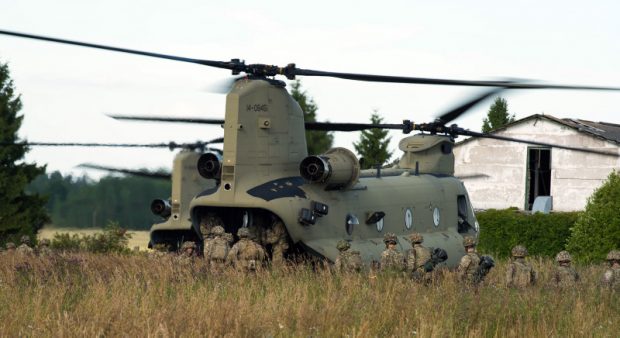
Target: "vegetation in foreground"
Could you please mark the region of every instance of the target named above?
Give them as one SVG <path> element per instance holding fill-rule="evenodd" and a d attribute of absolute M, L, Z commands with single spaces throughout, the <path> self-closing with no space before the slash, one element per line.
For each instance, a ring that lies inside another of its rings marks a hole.
<path fill-rule="evenodd" d="M 548 285 L 553 267 L 550 260 L 534 260 L 535 267 L 539 270 L 540 281 L 537 286 L 527 290 L 506 289 L 502 283 L 506 264 L 503 260 L 487 277 L 487 283 L 477 290 L 468 289 L 456 282 L 452 273 L 447 273 L 439 283 L 427 287 L 416 284 L 401 276 L 378 276 L 372 279 L 368 274 L 336 275 L 324 269 L 313 270 L 308 265 L 261 271 L 254 275 L 245 275 L 232 270 L 214 274 L 209 272 L 201 259 L 192 266 L 180 266 L 168 257 L 158 259 L 140 255 L 103 255 L 78 253 L 45 258 L 0 254 L 0 336 L 345 336 L 488 336 L 528 337 L 533 336 L 616 336 L 620 329 L 620 295 L 598 287 L 598 280 L 605 266 L 577 266 L 583 280 L 578 287 L 563 294 Z"/>

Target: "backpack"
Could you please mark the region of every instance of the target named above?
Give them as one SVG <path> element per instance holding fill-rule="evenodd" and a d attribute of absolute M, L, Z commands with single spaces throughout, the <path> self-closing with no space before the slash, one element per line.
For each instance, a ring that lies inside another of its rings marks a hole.
<path fill-rule="evenodd" d="M 210 246 L 209 258 L 212 260 L 222 261 L 226 260 L 226 258 L 230 249 L 228 242 L 226 239 L 220 237 L 213 239 L 213 240 Z"/>

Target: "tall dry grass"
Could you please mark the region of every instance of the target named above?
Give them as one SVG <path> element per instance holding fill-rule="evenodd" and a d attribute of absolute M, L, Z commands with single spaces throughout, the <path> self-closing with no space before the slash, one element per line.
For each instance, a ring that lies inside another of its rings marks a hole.
<path fill-rule="evenodd" d="M 59 258 L 24 258 L 7 255 L 0 256 L 0 336 L 318 336 L 322 337 L 343 336 L 499 337 L 568 337 L 575 336 L 616 337 L 620 331 L 620 306 L 619 295 L 600 289 L 597 285 L 603 266 L 579 267 L 583 282 L 575 289 L 562 292 L 547 286 L 553 266 L 550 261 L 536 260 L 535 265 L 540 272 L 540 284 L 528 290 L 511 290 L 502 285 L 505 262 L 501 262 L 489 276 L 485 285 L 476 290 L 463 288 L 449 272 L 438 284 L 427 287 L 419 285 L 399 276 L 379 276 L 370 279 L 368 274 L 336 275 L 322 269 L 314 270 L 306 265 L 261 271 L 255 275 L 247 275 L 230 270 L 217 274 L 209 273 L 201 260 L 192 266 L 178 266 L 170 258 L 156 259 L 140 256 L 112 256 L 80 254 Z"/>

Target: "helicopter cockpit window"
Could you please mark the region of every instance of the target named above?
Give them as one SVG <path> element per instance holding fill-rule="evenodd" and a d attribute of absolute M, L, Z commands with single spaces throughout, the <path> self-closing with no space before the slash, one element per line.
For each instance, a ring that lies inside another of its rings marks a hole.
<path fill-rule="evenodd" d="M 468 231 L 471 226 L 469 222 L 468 211 L 468 207 L 467 200 L 465 195 L 458 195 L 457 200 L 457 205 L 458 213 L 457 217 L 458 221 L 458 233 L 464 233 L 468 232 Z"/>

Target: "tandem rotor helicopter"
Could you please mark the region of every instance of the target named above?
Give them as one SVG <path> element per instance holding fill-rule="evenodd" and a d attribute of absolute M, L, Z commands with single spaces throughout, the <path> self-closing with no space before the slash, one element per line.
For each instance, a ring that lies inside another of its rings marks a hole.
<path fill-rule="evenodd" d="M 533 83 L 521 81 L 477 81 L 347 73 L 302 69 L 293 64 L 282 67 L 263 64 L 247 64 L 239 59 L 216 61 L 175 56 L 0 30 L 0 34 L 146 56 L 225 69 L 236 75 L 244 74 L 243 78 L 236 78 L 226 98 L 225 119 L 191 119 L 115 116 L 120 119 L 213 124 L 222 125 L 224 133 L 222 154 L 207 152 L 197 158 L 195 168 L 204 181 L 196 181 L 197 192 L 189 204 L 188 213 L 191 222 L 164 222 L 153 226 L 150 245 L 162 243 L 176 247 L 181 241 L 192 240 L 202 246 L 204 237 L 201 230 L 206 219 L 217 219 L 230 234 L 246 226 L 257 235 L 280 224 L 284 226 L 286 241 L 290 244 L 288 254 L 303 252 L 333 261 L 337 255 L 336 243 L 342 239 L 349 241 L 353 249 L 359 250 L 365 262 L 378 261 L 384 248 L 382 240 L 385 232 L 396 233 L 402 250 L 412 247 L 404 238 L 413 231 L 423 233 L 426 246 L 444 248 L 448 255 L 447 266 L 454 266 L 463 254 L 462 240 L 464 235 L 478 235 L 479 227 L 464 184 L 454 175 L 454 141 L 459 136 L 475 136 L 618 157 L 616 153 L 544 143 L 470 131 L 449 123 L 477 104 L 503 90 L 514 89 L 618 90 L 620 88 Z M 396 124 L 377 124 L 304 122 L 304 113 L 286 90 L 286 84 L 277 77 L 293 80 L 298 76 L 318 76 L 360 81 L 415 84 L 486 87 L 494 88 L 427 123 L 415 123 L 409 120 Z M 361 170 L 357 157 L 347 148 L 333 148 L 322 154 L 307 154 L 304 130 L 343 131 L 359 131 L 373 128 L 402 130 L 404 134 L 419 133 L 402 139 L 398 144 L 402 153 L 398 165 L 387 169 Z M 170 209 L 175 212 L 174 196 Z"/>

